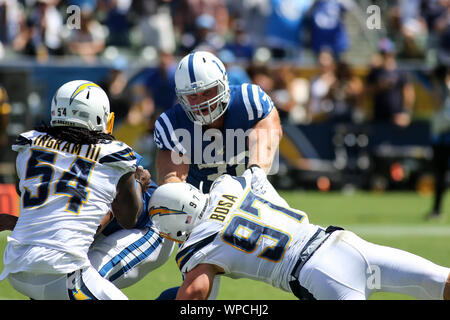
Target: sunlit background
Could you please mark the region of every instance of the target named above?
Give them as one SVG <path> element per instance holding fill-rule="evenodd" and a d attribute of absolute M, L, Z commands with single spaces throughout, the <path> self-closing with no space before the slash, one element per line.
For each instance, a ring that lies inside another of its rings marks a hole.
<path fill-rule="evenodd" d="M 226 65 L 231 84 L 250 82 L 257 84 L 272 98 L 280 114 L 284 132 L 279 151 L 279 172 L 270 179 L 293 206 L 311 213 L 313 223 L 354 225 L 369 238 L 422 254 L 442 264 L 450 264 L 448 253 L 449 220 L 450 203 L 445 200 L 445 188 L 448 182 L 447 168 L 450 145 L 450 0 L 360 0 L 150 0 L 142 1 L 120 0 L 0 0 L 0 211 L 17 215 L 18 206 L 13 185 L 15 156 L 10 147 L 18 134 L 49 120 L 50 100 L 55 90 L 66 81 L 84 79 L 98 83 L 109 94 L 112 110 L 116 116 L 114 136 L 131 146 L 144 157 L 144 164 L 156 178 L 154 160 L 156 149 L 153 140 L 153 125 L 159 114 L 175 104 L 174 70 L 181 57 L 193 50 L 208 50 L 215 53 Z M 432 225 L 444 224 L 444 229 L 429 229 L 428 233 L 418 231 L 432 212 L 440 214 Z M 430 252 L 426 246 L 431 240 L 435 251 Z M 145 298 L 131 288 L 131 296 Z M 434 202 L 436 189 L 441 197 Z M 409 236 L 395 238 L 392 234 Z"/>

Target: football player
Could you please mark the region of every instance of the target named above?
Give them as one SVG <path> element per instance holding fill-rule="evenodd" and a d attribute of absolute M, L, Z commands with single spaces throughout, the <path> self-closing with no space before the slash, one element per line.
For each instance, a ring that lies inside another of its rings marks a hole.
<path fill-rule="evenodd" d="M 450 299 L 450 269 L 436 264 L 408 252 L 367 242 L 351 232 L 338 227 L 331 226 L 326 228 L 309 223 L 307 213 L 282 205 L 284 200 L 275 192 L 261 195 L 251 187 L 252 176 L 261 169 L 253 165 L 239 177 L 224 175 L 214 182 L 209 195 L 201 193 L 198 189 L 187 183 L 170 183 L 160 186 L 154 193 L 150 201 L 150 213 L 154 222 L 166 236 L 183 243 L 176 256 L 177 263 L 185 278 L 177 293 L 176 299 L 208 299 L 219 275 L 234 278 L 248 278 L 265 282 L 295 295 L 300 299 L 350 299 L 354 300 L 367 299 L 373 292 L 384 291 L 400 293 L 421 299 Z"/>
<path fill-rule="evenodd" d="M 267 173 L 271 169 L 282 133 L 278 112 L 271 99 L 259 86 L 247 83 L 240 85 L 229 85 L 227 73 L 224 65 L 214 54 L 204 51 L 197 51 L 187 55 L 179 62 L 175 74 L 176 94 L 180 103 L 165 111 L 155 122 L 154 139 L 159 149 L 156 160 L 158 184 L 186 181 L 207 193 L 212 182 L 222 174 L 241 175 L 249 165 L 258 164 Z M 255 175 L 253 183 L 258 187 L 258 176 Z"/>
<path fill-rule="evenodd" d="M 16 290 L 33 299 L 123 299 L 127 298 L 112 282 L 121 288 L 132 284 L 149 271 L 159 266 L 158 257 L 165 262 L 169 257 L 174 244 L 163 245 L 167 240 L 160 237 L 158 231 L 150 225 L 146 204 L 155 186 L 149 187 L 151 183 L 149 172 L 138 166 L 139 156 L 127 145 L 113 139 L 112 132 L 114 116 L 110 111 L 108 97 L 98 85 L 88 81 L 79 80 L 69 82 L 60 87 L 52 99 L 51 114 L 51 127 L 47 126 L 21 134 L 12 148 L 18 152 L 16 166 L 19 180 L 17 186 L 18 192 L 21 196 L 21 212 L 17 221 L 5 220 L 2 227 L 13 230 L 4 253 L 4 268 L 0 279 L 7 278 Z M 93 242 L 95 234 L 103 233 Z"/>
<path fill-rule="evenodd" d="M 148 210 L 148 202 L 157 186 L 152 180 L 149 187 L 142 197 L 142 212 L 135 225 L 132 229 L 126 229 L 122 228 L 116 218 L 112 217 L 110 211 L 106 220 L 113 219 L 109 222 L 104 222 L 106 225 L 102 231 L 97 233 L 93 243 L 90 248 L 88 254 L 89 259 L 93 267 L 105 278 L 121 289 L 134 285 L 152 271 L 158 268 L 168 261 L 175 247 L 174 243 L 162 237 L 151 221 Z"/>

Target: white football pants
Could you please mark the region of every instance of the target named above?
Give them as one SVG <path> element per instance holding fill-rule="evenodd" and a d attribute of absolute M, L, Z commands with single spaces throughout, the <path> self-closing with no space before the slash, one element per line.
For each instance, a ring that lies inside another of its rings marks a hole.
<path fill-rule="evenodd" d="M 449 276 L 450 269 L 437 265 L 426 259 L 405 251 L 389 247 L 374 244 L 366 241 L 349 231 L 335 231 L 317 250 L 304 265 L 299 274 L 300 285 L 307 289 L 316 299 L 323 300 L 347 299 L 354 300 L 366 299 L 372 294 L 378 291 L 400 293 L 423 300 L 428 299 L 443 300 L 443 293 L 447 277 Z"/>
<path fill-rule="evenodd" d="M 9 273 L 8 280 L 14 289 L 28 297 L 35 300 L 127 300 L 127 297 L 123 294 L 121 290 L 116 287 L 110 282 L 102 277 L 93 267 L 87 267 L 68 274 L 47 274 L 28 272 Z"/>
<path fill-rule="evenodd" d="M 56 300 L 65 299 L 84 300 L 88 299 L 109 300 L 123 300 L 127 298 L 119 288 L 123 288 L 133 285 L 149 273 L 162 265 L 170 258 L 175 246 L 174 242 L 161 237 L 157 229 L 151 228 L 142 229 L 122 229 L 108 236 L 100 235 L 96 238 L 89 249 L 88 254 L 92 267 L 81 269 L 69 274 L 47 274 L 28 272 L 10 273 L 7 279 L 15 289 L 31 299 L 40 300 Z"/>
<path fill-rule="evenodd" d="M 88 253 L 89 259 L 93 267 L 98 271 L 101 276 L 110 281 L 119 288 L 125 288 L 134 284 L 144 277 L 150 272 L 156 269 L 165 263 L 170 257 L 175 247 L 175 242 L 169 240 L 161 237 L 157 229 L 152 227 L 144 229 L 124 229 L 117 231 L 110 235 L 106 236 L 100 234 L 93 242 Z"/>

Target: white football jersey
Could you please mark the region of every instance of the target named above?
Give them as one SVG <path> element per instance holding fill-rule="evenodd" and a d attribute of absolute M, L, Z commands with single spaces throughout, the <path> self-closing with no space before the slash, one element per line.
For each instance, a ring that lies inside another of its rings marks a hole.
<path fill-rule="evenodd" d="M 33 130 L 20 135 L 12 149 L 17 152 L 16 167 L 20 183 L 21 198 L 19 219 L 12 233 L 8 238 L 8 245 L 5 251 L 4 260 L 5 268 L 3 277 L 9 272 L 27 271 L 68 273 L 89 264 L 87 253 L 101 220 L 108 211 L 116 194 L 116 187 L 119 180 L 125 173 L 136 170 L 137 158 L 132 149 L 124 143 L 117 141 L 107 141 L 94 145 L 81 145 L 56 139 L 44 133 Z"/>
<path fill-rule="evenodd" d="M 253 193 L 250 189 L 250 177 L 236 177 L 225 175 L 217 179 L 212 186 L 210 194 L 210 203 L 200 224 L 196 226 L 186 242 L 180 248 L 176 257 L 177 263 L 181 271 L 185 273 L 193 269 L 197 264 L 214 264 L 224 269 L 226 277 L 239 278 L 244 277 L 264 281 L 276 287 L 289 291 L 290 271 L 297 261 L 299 252 L 319 227 L 309 223 L 307 215 L 302 211 L 279 205 L 278 199 L 271 200 Z"/>

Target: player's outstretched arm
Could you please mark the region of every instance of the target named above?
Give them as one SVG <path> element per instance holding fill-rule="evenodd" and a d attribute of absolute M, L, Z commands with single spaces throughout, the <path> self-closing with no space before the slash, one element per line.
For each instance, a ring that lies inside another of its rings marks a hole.
<path fill-rule="evenodd" d="M 268 173 L 272 165 L 272 162 L 282 136 L 282 129 L 278 112 L 274 107 L 268 116 L 257 123 L 253 128 L 249 136 L 249 159 L 248 166 L 256 164 L 267 173 Z"/>
<path fill-rule="evenodd" d="M 134 172 L 130 172 L 122 176 L 119 181 L 117 188 L 117 194 L 112 204 L 112 211 L 118 222 L 124 229 L 129 229 L 134 227 L 142 210 L 142 195 L 147 189 L 150 182 L 150 173 L 141 167 L 140 167 Z"/>
<path fill-rule="evenodd" d="M 199 264 L 192 270 L 185 274 L 185 278 L 182 285 L 178 290 L 176 298 L 178 300 L 204 300 L 208 299 L 210 293 L 213 286 L 215 275 L 224 271 L 219 267 L 211 264 Z"/>
<path fill-rule="evenodd" d="M 160 185 L 172 182 L 182 182 L 186 180 L 188 174 L 189 168 L 189 164 L 185 161 L 183 161 L 179 164 L 174 163 L 173 159 L 182 160 L 174 151 L 168 150 L 158 150 L 156 158 L 156 164 L 158 179 L 158 185 Z"/>

